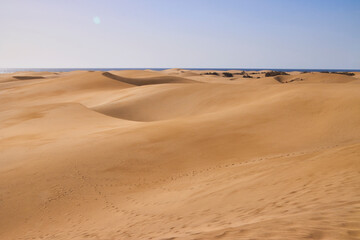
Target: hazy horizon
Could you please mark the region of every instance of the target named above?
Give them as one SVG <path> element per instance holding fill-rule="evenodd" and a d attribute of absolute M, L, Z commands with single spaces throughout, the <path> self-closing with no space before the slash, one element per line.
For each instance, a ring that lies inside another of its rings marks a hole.
<path fill-rule="evenodd" d="M 41 0 L 32 2 L 28 1 L 6 0 L 1 2 L 0 17 L 0 27 L 2 34 L 0 41 L 0 68 L 187 68 L 247 68 L 312 69 L 360 69 L 360 34 L 357 30 L 360 23 L 360 2 L 355 0 L 309 1 L 286 1 L 282 0 L 270 1 L 261 0 L 249 1 L 228 0 L 224 1 L 203 0 L 195 1 L 166 1 L 162 0 L 148 1 L 62 1 L 52 2 Z"/>

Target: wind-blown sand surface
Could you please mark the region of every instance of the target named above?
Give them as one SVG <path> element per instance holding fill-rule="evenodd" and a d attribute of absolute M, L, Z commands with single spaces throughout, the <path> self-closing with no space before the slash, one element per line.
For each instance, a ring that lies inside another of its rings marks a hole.
<path fill-rule="evenodd" d="M 42 73 L 24 72 L 0 75 L 0 239 L 77 239 L 81 240 L 158 239 L 166 240 L 205 239 L 360 239 L 360 75 L 350 76 L 326 73 L 293 73 L 285 76 L 265 77 L 264 72 L 250 72 L 253 78 L 244 78 L 239 74 L 229 77 L 206 75 L 201 71 L 172 69 L 163 71 L 134 71 Z"/>

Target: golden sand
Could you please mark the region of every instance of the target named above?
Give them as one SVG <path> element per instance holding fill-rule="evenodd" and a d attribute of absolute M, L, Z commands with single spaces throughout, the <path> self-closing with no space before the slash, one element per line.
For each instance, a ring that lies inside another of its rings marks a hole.
<path fill-rule="evenodd" d="M 40 72 L 22 72 L 0 75 L 0 239 L 95 240 L 117 240 L 254 239 L 274 240 L 305 239 L 360 239 L 360 73 L 353 76 L 325 73 L 293 73 L 283 76 L 265 77 L 265 72 L 248 72 L 254 78 L 245 78 L 237 74 L 230 78 L 213 75 L 204 75 L 204 71 L 172 69 L 163 71 L 125 71 L 97 72 L 79 71 L 64 73 Z"/>

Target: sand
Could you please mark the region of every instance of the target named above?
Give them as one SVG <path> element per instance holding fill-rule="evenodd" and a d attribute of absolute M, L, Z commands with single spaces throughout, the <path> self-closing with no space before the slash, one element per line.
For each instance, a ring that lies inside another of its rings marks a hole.
<path fill-rule="evenodd" d="M 0 239 L 98 240 L 141 239 L 177 240 L 194 239 L 277 239 L 360 239 L 360 75 L 350 76 L 336 74 L 295 72 L 285 76 L 265 77 L 265 71 L 248 73 L 254 78 L 244 78 L 237 73 L 232 77 L 205 75 L 203 71 L 171 69 L 163 71 L 144 70 L 100 72 L 78 71 L 63 73 L 44 72 L 40 73 L 24 72 L 0 75 Z"/>

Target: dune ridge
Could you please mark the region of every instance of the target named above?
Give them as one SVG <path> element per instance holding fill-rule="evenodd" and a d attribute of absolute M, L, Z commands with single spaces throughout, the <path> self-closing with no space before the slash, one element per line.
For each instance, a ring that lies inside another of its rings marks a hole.
<path fill-rule="evenodd" d="M 161 240 L 216 239 L 360 239 L 360 80 L 357 74 L 350 76 L 338 74 L 296 72 L 274 77 L 265 77 L 265 71 L 247 72 L 252 78 L 244 78 L 240 71 L 232 71 L 234 77 L 228 78 L 222 74 L 210 76 L 204 71 L 171 69 L 162 71 L 139 70 L 102 72 L 79 71 L 64 73 L 27 73 L 0 74 L 0 239 L 102 240 L 115 239 L 157 239 Z"/>
<path fill-rule="evenodd" d="M 140 78 L 134 78 L 124 77 L 114 74 L 110 72 L 104 72 L 103 75 L 109 78 L 123 82 L 134 85 L 138 86 L 154 84 L 174 83 L 191 83 L 195 82 L 195 81 L 179 77 L 161 76 L 152 77 Z"/>

